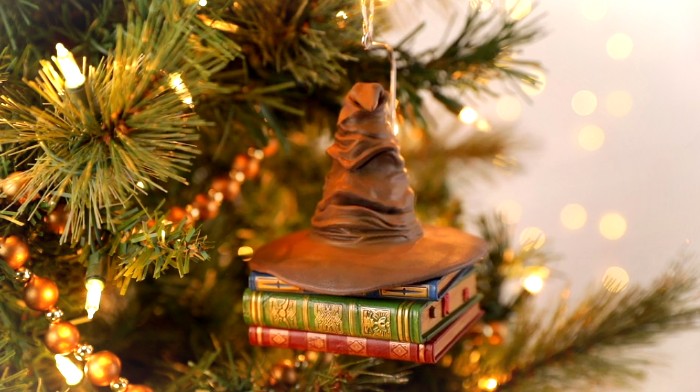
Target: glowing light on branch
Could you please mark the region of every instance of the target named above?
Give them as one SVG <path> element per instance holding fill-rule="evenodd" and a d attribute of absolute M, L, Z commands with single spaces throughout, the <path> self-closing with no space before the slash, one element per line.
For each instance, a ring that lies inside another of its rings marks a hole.
<path fill-rule="evenodd" d="M 169 84 L 172 89 L 177 93 L 183 103 L 189 106 L 193 106 L 193 99 L 187 87 L 182 79 L 182 75 L 178 72 L 179 73 L 173 73 L 169 75 Z"/>
<path fill-rule="evenodd" d="M 85 286 L 87 290 L 87 294 L 86 298 L 85 307 L 86 312 L 89 319 L 93 318 L 95 313 L 99 310 L 101 299 L 101 295 L 104 288 L 104 283 L 101 279 L 95 278 L 91 278 L 86 281 Z"/>
<path fill-rule="evenodd" d="M 62 44 L 58 43 L 56 46 L 57 56 L 53 57 L 52 58 L 57 65 L 65 80 L 65 87 L 68 89 L 75 89 L 81 87 L 85 82 L 85 78 L 74 58 L 72 53 Z"/>
<path fill-rule="evenodd" d="M 495 391 L 498 386 L 498 382 L 496 378 L 490 377 L 484 377 L 480 379 L 479 378 L 478 385 L 479 389 L 486 391 Z"/>
<path fill-rule="evenodd" d="M 522 280 L 522 285 L 525 290 L 532 294 L 536 294 L 540 292 L 543 288 L 546 280 L 549 276 L 550 272 L 548 268 L 541 266 L 535 267 L 527 267 L 525 276 Z"/>
<path fill-rule="evenodd" d="M 473 124 L 478 120 L 479 116 L 478 112 L 473 108 L 468 106 L 464 106 L 461 110 L 459 114 L 459 118 L 462 123 L 469 125 Z"/>
<path fill-rule="evenodd" d="M 66 381 L 67 385 L 71 386 L 78 385 L 82 380 L 84 376 L 83 370 L 79 368 L 77 364 L 67 357 L 63 355 L 57 354 L 55 357 L 56 366 L 59 371 Z"/>

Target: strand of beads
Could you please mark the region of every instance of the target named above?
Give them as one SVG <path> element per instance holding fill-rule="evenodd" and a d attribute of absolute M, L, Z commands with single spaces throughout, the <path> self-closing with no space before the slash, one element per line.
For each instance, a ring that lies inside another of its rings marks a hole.
<path fill-rule="evenodd" d="M 0 256 L 15 273 L 15 279 L 24 285 L 24 301 L 27 307 L 33 310 L 43 312 L 50 323 L 44 339 L 47 349 L 54 354 L 57 367 L 66 380 L 67 384 L 72 386 L 80 384 L 86 375 L 89 381 L 96 386 L 109 386 L 113 392 L 152 392 L 151 388 L 145 385 L 129 384 L 128 380 L 120 376 L 121 370 L 121 362 L 118 356 L 109 351 L 94 352 L 93 347 L 86 343 L 81 343 L 79 329 L 69 321 L 63 320 L 63 311 L 56 306 L 59 296 L 58 288 L 55 282 L 50 279 L 33 274 L 27 266 L 30 254 L 28 245 L 18 236 L 13 235 L 6 238 L 0 238 Z"/>
<path fill-rule="evenodd" d="M 190 222 L 213 219 L 218 215 L 219 209 L 224 201 L 233 201 L 239 196 L 241 187 L 245 181 L 253 179 L 259 174 L 261 163 L 264 158 L 275 154 L 279 148 L 279 142 L 272 138 L 268 145 L 262 149 L 249 148 L 246 154 L 239 154 L 234 158 L 228 175 L 214 178 L 207 193 L 197 194 L 193 202 L 184 207 L 175 206 L 170 209 L 167 216 L 170 221 L 179 222 L 184 219 Z"/>

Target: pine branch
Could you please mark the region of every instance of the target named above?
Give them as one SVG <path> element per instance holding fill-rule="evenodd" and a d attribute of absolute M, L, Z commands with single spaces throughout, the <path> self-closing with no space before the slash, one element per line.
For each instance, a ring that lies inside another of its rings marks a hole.
<path fill-rule="evenodd" d="M 115 53 L 89 71 L 85 101 L 64 93 L 63 81 L 50 63 L 44 62 L 40 77 L 28 84 L 50 105 L 40 107 L 18 102 L 8 95 L 1 96 L 0 125 L 6 129 L 0 137 L 0 143 L 12 146 L 3 154 L 18 159 L 24 155 L 36 156 L 36 162 L 26 171 L 27 183 L 15 198 L 22 203 L 19 212 L 29 212 L 30 217 L 37 210 L 29 210 L 32 201 L 55 202 L 59 196 L 68 198 L 70 214 L 64 240 L 70 235 L 73 243 L 79 241 L 85 231 L 93 242 L 99 229 L 115 230 L 114 220 L 120 206 L 127 206 L 144 193 L 145 187 L 163 190 L 160 182 L 170 179 L 186 182 L 179 173 L 187 169 L 190 160 L 198 152 L 192 143 L 197 139 L 197 127 L 206 124 L 187 108 L 197 96 L 215 87 L 206 81 L 212 73 L 221 69 L 232 57 L 234 53 L 217 50 L 228 41 L 217 38 L 217 32 L 197 23 L 195 7 L 183 9 L 176 3 L 160 1 L 152 3 L 145 20 L 134 11 L 130 12 L 126 29 L 118 28 Z M 209 49 L 202 50 L 200 43 L 205 40 L 210 43 Z"/>
<path fill-rule="evenodd" d="M 261 73 L 263 79 L 278 79 L 273 73 L 289 73 L 296 82 L 301 84 L 321 86 L 339 83 L 346 71 L 343 62 L 353 60 L 353 57 L 342 51 L 348 41 L 356 39 L 359 24 L 358 15 L 352 15 L 347 20 L 336 16 L 339 11 L 349 11 L 357 8 L 355 2 L 348 0 L 336 0 L 319 2 L 306 0 L 282 1 L 270 1 L 240 0 L 235 2 L 227 1 L 211 1 L 212 19 L 219 20 L 234 25 L 236 42 L 245 48 L 246 59 L 252 68 Z"/>
<path fill-rule="evenodd" d="M 39 8 L 38 4 L 31 0 L 0 0 L 0 21 L 4 30 L 4 34 L 0 34 L 0 47 L 10 46 L 14 51 L 20 51 L 20 47 L 24 44 L 24 36 L 23 32 L 30 28 L 31 22 L 31 14 Z"/>
<path fill-rule="evenodd" d="M 11 372 L 11 362 L 16 361 L 17 352 L 10 344 L 12 340 L 8 327 L 3 321 L 0 331 L 0 369 L 3 369 L 0 375 L 0 390 L 8 392 L 21 392 L 29 390 L 32 385 L 30 381 L 29 373 L 28 369 L 23 369 L 15 372 Z"/>
<path fill-rule="evenodd" d="M 491 87 L 495 81 L 510 83 L 514 82 L 532 85 L 539 83 L 530 73 L 541 68 L 538 62 L 518 59 L 517 54 L 521 47 L 541 38 L 542 33 L 536 21 L 528 17 L 517 21 L 504 13 L 490 12 L 486 13 L 477 8 L 470 8 L 464 25 L 457 37 L 443 49 L 433 48 L 412 56 L 402 45 L 398 47 L 400 66 L 398 83 L 399 89 L 398 97 L 404 105 L 404 113 L 414 113 L 420 123 L 424 123 L 424 117 L 421 113 L 422 99 L 418 92 L 427 90 L 450 111 L 457 114 L 464 106 L 456 94 L 469 93 L 495 95 L 495 90 Z M 413 31 L 402 43 L 408 43 L 418 31 Z"/>
<path fill-rule="evenodd" d="M 163 273 L 171 268 L 175 268 L 181 277 L 190 272 L 190 262 L 205 261 L 210 258 L 206 250 L 206 236 L 202 236 L 199 228 L 192 227 L 185 219 L 176 225 L 162 218 L 157 217 L 152 221 L 144 222 L 129 229 L 130 225 L 124 226 L 124 232 L 129 233 L 124 235 L 120 243 L 116 243 L 109 255 L 119 259 L 118 271 L 114 279 L 121 279 L 121 290 L 122 294 L 126 292 L 131 279 L 138 281 L 144 280 L 150 273 L 156 280 Z"/>
<path fill-rule="evenodd" d="M 650 364 L 651 360 L 622 355 L 620 350 L 648 346 L 668 334 L 697 327 L 700 319 L 700 307 L 695 303 L 700 293 L 700 286 L 697 274 L 677 264 L 647 288 L 632 286 L 617 295 L 602 289 L 590 295 L 568 315 L 565 311 L 567 305 L 563 302 L 547 323 L 544 316 L 523 310 L 514 325 L 519 326 L 513 333 L 510 343 L 501 349 L 494 348 L 486 360 L 488 370 L 496 374 L 512 374 L 501 390 L 534 391 L 589 388 L 593 385 L 607 384 L 628 385 L 639 380 L 644 373 L 640 366 Z"/>

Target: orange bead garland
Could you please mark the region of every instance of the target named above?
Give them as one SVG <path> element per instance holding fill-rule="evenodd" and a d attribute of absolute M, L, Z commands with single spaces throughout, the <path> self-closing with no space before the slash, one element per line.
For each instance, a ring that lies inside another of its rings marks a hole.
<path fill-rule="evenodd" d="M 60 321 L 51 324 L 48 329 L 45 339 L 45 344 L 50 351 L 55 354 L 65 354 L 74 350 L 80 344 L 80 334 L 77 328 L 72 323 L 64 321 Z"/>
<path fill-rule="evenodd" d="M 20 237 L 13 235 L 4 239 L 0 244 L 0 255 L 14 271 L 23 266 L 29 258 L 29 247 Z"/>
<path fill-rule="evenodd" d="M 93 354 L 88 358 L 86 366 L 86 371 L 88 378 L 93 385 L 100 386 L 109 386 L 111 382 L 118 379 L 121 371 L 121 361 L 114 353 L 105 350 Z"/>
<path fill-rule="evenodd" d="M 46 312 L 53 308 L 57 301 L 59 296 L 58 287 L 52 280 L 34 275 L 25 286 L 24 296 L 24 300 L 27 306 L 32 309 Z"/>

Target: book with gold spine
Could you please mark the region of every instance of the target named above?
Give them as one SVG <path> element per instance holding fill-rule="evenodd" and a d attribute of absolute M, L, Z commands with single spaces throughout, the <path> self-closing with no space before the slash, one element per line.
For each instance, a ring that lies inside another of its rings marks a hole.
<path fill-rule="evenodd" d="M 409 301 L 285 293 L 277 293 L 246 290 L 243 297 L 243 311 L 245 322 L 249 325 L 261 326 L 362 337 L 403 342 L 423 343 L 433 334 L 442 329 L 452 313 L 464 306 L 474 306 L 481 298 L 476 294 L 476 278 L 474 274 L 469 274 L 453 284 L 439 301 Z"/>

